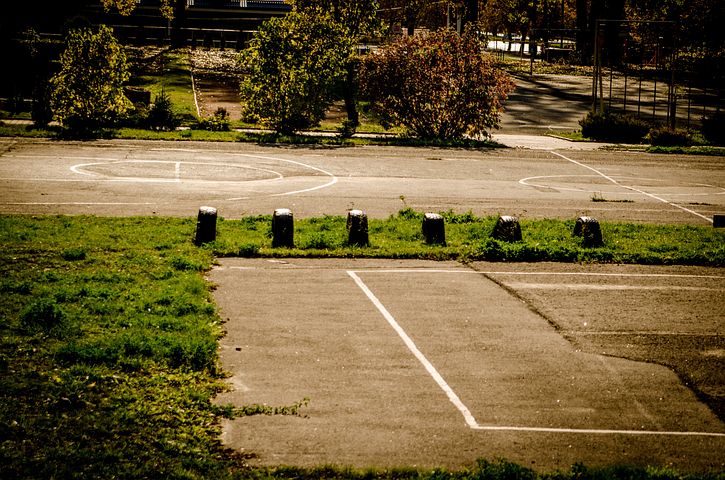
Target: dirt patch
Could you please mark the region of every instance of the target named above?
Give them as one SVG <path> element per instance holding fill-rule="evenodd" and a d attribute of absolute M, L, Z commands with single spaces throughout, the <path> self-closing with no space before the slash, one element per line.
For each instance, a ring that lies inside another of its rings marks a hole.
<path fill-rule="evenodd" d="M 199 113 L 203 117 L 212 115 L 219 108 L 226 109 L 232 120 L 239 120 L 242 112 L 239 96 L 239 84 L 241 76 L 241 69 L 238 63 L 238 52 L 234 50 L 215 50 L 193 49 L 190 55 L 192 71 L 193 72 Z"/>

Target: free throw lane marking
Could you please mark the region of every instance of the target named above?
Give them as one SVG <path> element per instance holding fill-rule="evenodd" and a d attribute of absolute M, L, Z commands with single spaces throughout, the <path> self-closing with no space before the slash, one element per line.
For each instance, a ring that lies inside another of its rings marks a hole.
<path fill-rule="evenodd" d="M 385 307 L 354 271 L 347 271 L 348 274 L 380 312 L 400 337 L 411 352 L 415 356 L 457 409 L 461 412 L 467 425 L 471 428 L 476 428 L 477 423 L 470 411 L 464 404 L 435 368 L 417 347 L 413 341 L 397 322 Z"/>
<path fill-rule="evenodd" d="M 640 189 L 625 185 L 595 168 L 567 157 L 564 155 L 554 151 L 550 150 L 551 153 L 563 159 L 582 167 L 590 170 L 612 183 L 625 189 L 642 194 L 651 198 L 667 204 L 671 206 L 701 218 L 710 223 L 712 223 L 712 219 L 695 211 L 675 203 L 669 201 L 663 198 Z"/>
<path fill-rule="evenodd" d="M 682 431 L 625 430 L 605 429 L 583 429 L 513 426 L 479 425 L 470 410 L 461 400 L 433 365 L 418 348 L 414 342 L 399 324 L 388 310 L 356 273 L 356 271 L 346 270 L 347 273 L 373 304 L 403 341 L 406 346 L 431 376 L 439 387 L 443 390 L 447 397 L 463 416 L 466 424 L 469 428 L 479 431 L 499 431 L 586 434 L 633 435 L 707 437 L 725 437 L 725 433 Z M 452 270 L 434 270 L 435 273 L 463 273 L 467 271 L 451 269 Z M 426 273 L 426 269 L 396 270 L 398 271 Z M 370 269 L 364 272 L 376 273 L 382 271 Z M 388 270 L 387 273 L 397 272 L 395 270 Z"/>

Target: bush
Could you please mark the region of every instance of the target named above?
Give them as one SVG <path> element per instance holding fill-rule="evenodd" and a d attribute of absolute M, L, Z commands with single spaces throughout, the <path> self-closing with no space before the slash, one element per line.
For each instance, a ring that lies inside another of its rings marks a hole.
<path fill-rule="evenodd" d="M 680 129 L 672 129 L 668 127 L 655 127 L 650 130 L 648 137 L 652 146 L 690 146 L 693 142 L 692 136 L 689 131 Z"/>
<path fill-rule="evenodd" d="M 80 132 L 89 131 L 104 127 L 114 122 L 126 112 L 130 103 L 124 95 L 122 85 L 130 76 L 124 51 L 113 35 L 112 29 L 101 24 L 96 30 L 89 28 L 71 30 L 66 39 L 66 47 L 60 58 L 61 70 L 49 80 L 52 86 L 51 103 L 55 115 L 62 124 L 71 131 Z"/>
<path fill-rule="evenodd" d="M 148 127 L 155 130 L 173 130 L 180 125 L 180 118 L 174 113 L 172 103 L 168 94 L 164 90 L 162 93 L 156 96 L 154 102 L 148 112 L 146 120 Z"/>
<path fill-rule="evenodd" d="M 714 145 L 725 145 L 725 112 L 719 111 L 703 119 L 702 124 L 702 134 L 708 142 Z"/>
<path fill-rule="evenodd" d="M 506 73 L 496 68 L 492 57 L 481 53 L 483 45 L 474 33 L 468 31 L 462 36 L 449 29 L 442 29 L 425 36 L 414 36 L 404 37 L 380 49 L 376 54 L 367 56 L 362 60 L 361 77 L 363 94 L 369 98 L 384 125 L 403 125 L 412 135 L 426 139 L 460 139 L 467 135 L 487 135 L 487 129 L 499 127 L 502 103 L 513 88 L 513 84 Z"/>
<path fill-rule="evenodd" d="M 197 124 L 197 129 L 212 131 L 230 131 L 230 121 L 229 114 L 225 108 L 219 107 L 213 115 L 199 120 Z"/>
<path fill-rule="evenodd" d="M 594 113 L 590 112 L 579 123 L 582 128 L 582 135 L 587 138 L 609 141 L 629 143 L 641 143 L 644 138 L 649 132 L 651 125 L 645 121 L 629 115 L 623 115 L 606 112 L 607 113 Z"/>

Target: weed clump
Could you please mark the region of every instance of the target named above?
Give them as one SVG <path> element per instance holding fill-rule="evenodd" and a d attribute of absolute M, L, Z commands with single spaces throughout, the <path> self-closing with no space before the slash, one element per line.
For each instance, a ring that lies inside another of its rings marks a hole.
<path fill-rule="evenodd" d="M 650 130 L 648 137 L 652 146 L 689 146 L 693 144 L 693 140 L 692 135 L 689 131 L 680 129 L 674 129 L 667 127 L 655 127 Z"/>
<path fill-rule="evenodd" d="M 629 115 L 624 115 L 607 112 L 603 113 L 594 113 L 590 112 L 579 123 L 582 128 L 581 130 L 584 137 L 600 140 L 627 143 L 641 143 L 650 130 L 651 126 L 648 122 Z"/>
<path fill-rule="evenodd" d="M 201 130 L 214 131 L 229 131 L 231 123 L 228 111 L 224 107 L 219 107 L 213 115 L 200 119 L 197 124 L 197 128 Z"/>
<path fill-rule="evenodd" d="M 57 336 L 63 333 L 67 322 L 67 317 L 64 311 L 53 299 L 47 298 L 41 298 L 26 306 L 22 311 L 20 315 L 20 324 L 22 329 L 30 334 L 41 333 Z"/>

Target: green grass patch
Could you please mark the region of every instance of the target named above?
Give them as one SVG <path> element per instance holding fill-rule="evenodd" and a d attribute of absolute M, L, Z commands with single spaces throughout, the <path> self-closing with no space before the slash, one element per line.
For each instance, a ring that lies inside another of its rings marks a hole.
<path fill-rule="evenodd" d="M 473 469 L 457 471 L 405 469 L 388 470 L 312 469 L 248 469 L 242 459 L 219 444 L 220 419 L 244 415 L 303 415 L 308 398 L 288 406 L 251 405 L 236 407 L 212 404 L 213 397 L 226 388 L 218 364 L 218 346 L 222 325 L 203 274 L 213 265 L 215 255 L 415 258 L 448 259 L 599 261 L 725 265 L 725 233 L 708 227 L 604 224 L 605 248 L 585 249 L 570 234 L 574 222 L 549 220 L 523 221 L 524 241 L 512 245 L 490 240 L 494 218 L 446 212 L 448 247 L 425 246 L 420 230 L 422 215 L 408 208 L 389 218 L 370 220 L 371 248 L 345 246 L 345 217 L 327 216 L 296 221 L 296 249 L 271 249 L 270 216 L 251 216 L 236 220 L 218 220 L 218 241 L 202 248 L 192 245 L 196 218 L 115 218 L 47 216 L 0 216 L 1 271 L 0 289 L 0 478 L 391 478 L 551 478 L 507 462 L 479 462 Z M 674 472 L 658 470 L 589 470 L 577 465 L 569 472 L 558 473 L 555 478 L 683 478 Z"/>
<path fill-rule="evenodd" d="M 514 243 L 503 242 L 491 238 L 496 217 L 478 217 L 470 213 L 459 214 L 445 212 L 447 244 L 443 246 L 430 246 L 425 244 L 421 229 L 422 213 L 406 209 L 386 219 L 369 219 L 370 246 L 366 248 L 347 246 L 346 218 L 342 216 L 328 216 L 296 220 L 295 225 L 295 248 L 272 248 L 271 216 L 266 215 L 246 217 L 240 220 L 226 220 L 218 224 L 218 238 L 210 247 L 219 256 L 402 258 L 419 259 L 472 261 L 476 260 L 499 261 L 610 262 L 619 263 L 668 264 L 725 266 L 725 232 L 704 226 L 613 223 L 603 222 L 601 226 L 605 245 L 599 248 L 584 248 L 580 238 L 572 236 L 575 220 L 522 220 L 523 241 Z"/>
<path fill-rule="evenodd" d="M 34 126 L 30 125 L 6 124 L 0 121 L 0 137 L 12 137 L 35 138 L 58 138 L 59 134 L 59 129 L 54 127 L 42 128 L 35 128 Z"/>
<path fill-rule="evenodd" d="M 225 388 L 217 363 L 217 340 L 223 331 L 202 272 L 214 262 L 211 251 L 194 247 L 189 236 L 195 225 L 194 219 L 101 219 L 85 217 L 44 217 L 0 216 L 0 264 L 3 272 L 0 287 L 0 478 L 224 478 L 232 467 L 241 471 L 241 461 L 223 451 L 218 442 L 221 417 L 266 413 L 291 413 L 281 407 L 271 411 L 251 406 L 243 410 L 211 404 L 212 397 Z"/>
<path fill-rule="evenodd" d="M 105 129 L 99 132 L 95 132 L 98 138 L 115 139 L 227 142 L 242 142 L 266 144 L 316 145 L 325 146 L 362 146 L 377 145 L 423 147 L 429 146 L 438 147 L 469 148 L 504 148 L 505 146 L 496 142 L 487 140 L 426 140 L 409 137 L 388 135 L 375 137 L 368 137 L 342 138 L 338 136 L 318 135 L 313 134 L 305 135 L 284 135 L 262 131 L 256 132 L 189 130 L 159 131 L 131 128 L 120 128 L 118 129 Z M 63 139 L 63 131 L 58 128 L 37 129 L 31 126 L 19 125 L 0 125 L 0 137 L 19 137 Z"/>
<path fill-rule="evenodd" d="M 725 147 L 698 145 L 693 146 L 651 146 L 646 149 L 647 153 L 670 154 L 702 155 L 711 156 L 725 156 Z"/>
<path fill-rule="evenodd" d="M 551 136 L 561 138 L 571 141 L 576 142 L 594 142 L 594 140 L 587 138 L 582 135 L 581 130 L 576 130 L 574 131 L 558 131 L 552 132 L 548 135 Z"/>
<path fill-rule="evenodd" d="M 156 53 L 154 61 L 143 63 L 136 62 L 138 70 L 131 80 L 131 85 L 149 90 L 152 94 L 152 99 L 164 92 L 169 96 L 175 113 L 179 115 L 184 123 L 195 122 L 197 118 L 191 76 L 191 63 L 187 49 L 179 50 L 163 50 Z"/>

